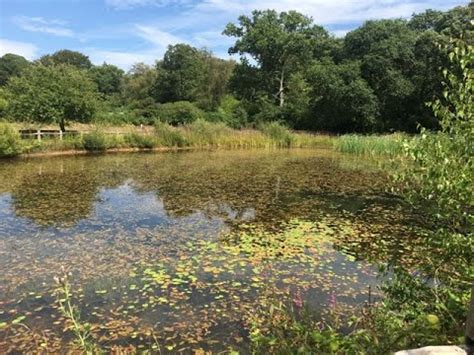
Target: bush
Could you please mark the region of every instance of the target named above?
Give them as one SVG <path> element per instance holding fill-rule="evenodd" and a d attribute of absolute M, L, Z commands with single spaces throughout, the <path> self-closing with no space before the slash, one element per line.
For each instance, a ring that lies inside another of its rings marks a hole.
<path fill-rule="evenodd" d="M 181 132 L 177 129 L 173 127 L 166 123 L 160 122 L 155 123 L 155 134 L 160 144 L 167 147 L 182 147 L 187 145 L 187 141 Z"/>
<path fill-rule="evenodd" d="M 248 124 L 248 114 L 243 105 L 241 101 L 230 95 L 226 95 L 222 100 L 217 112 L 221 119 L 221 122 L 225 122 L 229 127 L 236 128 L 242 128 Z"/>
<path fill-rule="evenodd" d="M 19 134 L 7 123 L 0 123 L 0 157 L 10 157 L 15 156 L 21 153 L 21 143 Z"/>
<path fill-rule="evenodd" d="M 108 147 L 107 141 L 107 137 L 102 132 L 97 131 L 90 133 L 89 133 L 83 136 L 83 146 L 87 151 L 98 152 L 105 151 Z"/>
<path fill-rule="evenodd" d="M 205 113 L 200 109 L 191 103 L 186 101 L 177 101 L 179 102 L 168 103 L 160 105 L 158 108 L 156 117 L 157 117 L 159 121 L 168 123 L 172 125 L 177 125 L 189 123 L 193 122 L 199 119 L 205 119 Z"/>
<path fill-rule="evenodd" d="M 295 137 L 287 127 L 283 125 L 278 122 L 270 122 L 268 123 L 261 123 L 259 126 L 259 130 L 276 142 L 278 146 L 283 147 L 289 147 L 295 142 Z"/>
<path fill-rule="evenodd" d="M 148 135 L 144 135 L 136 133 L 130 133 L 126 135 L 125 134 L 124 140 L 125 138 L 125 143 L 129 145 L 131 147 L 145 149 L 150 149 L 154 148 L 157 144 L 155 137 Z"/>

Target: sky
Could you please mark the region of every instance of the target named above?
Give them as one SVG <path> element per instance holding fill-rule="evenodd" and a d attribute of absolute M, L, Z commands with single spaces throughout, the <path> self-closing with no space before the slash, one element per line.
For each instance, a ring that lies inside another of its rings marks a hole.
<path fill-rule="evenodd" d="M 127 71 L 134 63 L 141 62 L 152 64 L 164 54 L 168 45 L 179 43 L 187 43 L 196 47 L 209 49 L 218 57 L 229 58 L 227 51 L 235 39 L 223 36 L 222 31 L 227 23 L 237 21 L 239 15 L 250 14 L 253 9 L 274 9 L 278 11 L 296 10 L 312 17 L 316 23 L 323 26 L 336 36 L 341 36 L 359 26 L 366 20 L 385 18 L 408 18 L 414 13 L 422 12 L 427 9 L 447 10 L 458 5 L 466 5 L 468 1 L 450 0 L 264 0 L 259 1 L 231 0 L 0 0 L 0 54 L 13 53 L 21 55 L 30 60 L 34 60 L 45 54 L 52 53 L 60 49 L 76 50 L 88 55 L 93 63 L 99 65 L 105 62 L 116 65 Z"/>

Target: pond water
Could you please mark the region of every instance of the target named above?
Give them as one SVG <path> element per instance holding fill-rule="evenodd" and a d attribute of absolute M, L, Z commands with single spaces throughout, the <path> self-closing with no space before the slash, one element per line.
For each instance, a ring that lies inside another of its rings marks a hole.
<path fill-rule="evenodd" d="M 386 193 L 387 173 L 372 162 L 323 150 L 183 152 L 153 154 L 144 153 L 0 161 L 0 352 L 49 350 L 64 351 L 73 338 L 57 305 L 54 278 L 68 272 L 74 296 L 72 301 L 80 310 L 80 321 L 90 323 L 96 341 L 103 349 L 159 349 L 163 352 L 190 352 L 200 349 L 216 351 L 232 349 L 248 351 L 249 318 L 270 291 L 289 304 L 301 296 L 318 318 L 335 302 L 348 308 L 365 302 L 379 284 L 377 263 L 403 258 L 407 241 L 414 242 L 413 217 L 405 215 L 399 202 Z"/>

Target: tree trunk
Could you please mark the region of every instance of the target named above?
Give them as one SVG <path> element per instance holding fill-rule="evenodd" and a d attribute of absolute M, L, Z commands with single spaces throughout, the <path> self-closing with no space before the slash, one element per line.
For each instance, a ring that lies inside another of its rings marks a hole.
<path fill-rule="evenodd" d="M 284 105 L 284 70 L 282 70 L 281 75 L 279 81 L 280 86 L 279 87 L 279 105 L 281 109 Z"/>
<path fill-rule="evenodd" d="M 470 304 L 467 316 L 466 329 L 465 337 L 466 339 L 466 345 L 467 345 L 469 349 L 468 353 L 473 355 L 474 351 L 474 284 L 471 289 L 471 295 Z"/>
<path fill-rule="evenodd" d="M 64 119 L 60 119 L 59 123 L 60 127 L 60 130 L 63 132 L 65 132 L 65 123 Z"/>

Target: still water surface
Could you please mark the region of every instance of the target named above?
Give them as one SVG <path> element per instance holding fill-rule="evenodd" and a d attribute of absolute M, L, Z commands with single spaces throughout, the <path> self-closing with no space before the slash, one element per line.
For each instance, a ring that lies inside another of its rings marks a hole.
<path fill-rule="evenodd" d="M 0 165 L 0 351 L 37 351 L 40 347 L 61 351 L 68 346 L 72 336 L 64 327 L 65 321 L 56 307 L 53 276 L 62 276 L 62 268 L 71 273 L 75 304 L 81 309 L 81 320 L 92 324 L 96 341 L 105 349 L 124 347 L 170 351 L 248 349 L 249 318 L 269 290 L 290 305 L 295 295 L 302 295 L 317 317 L 323 317 L 330 299 L 343 306 L 354 306 L 367 301 L 369 286 L 373 293 L 379 281 L 377 263 L 403 256 L 404 244 L 412 235 L 410 216 L 403 215 L 401 205 L 386 193 L 387 173 L 362 159 L 319 150 L 278 150 L 274 151 L 235 151 L 150 154 L 146 153 L 4 161 Z M 10 323 L 21 316 L 20 326 Z"/>

